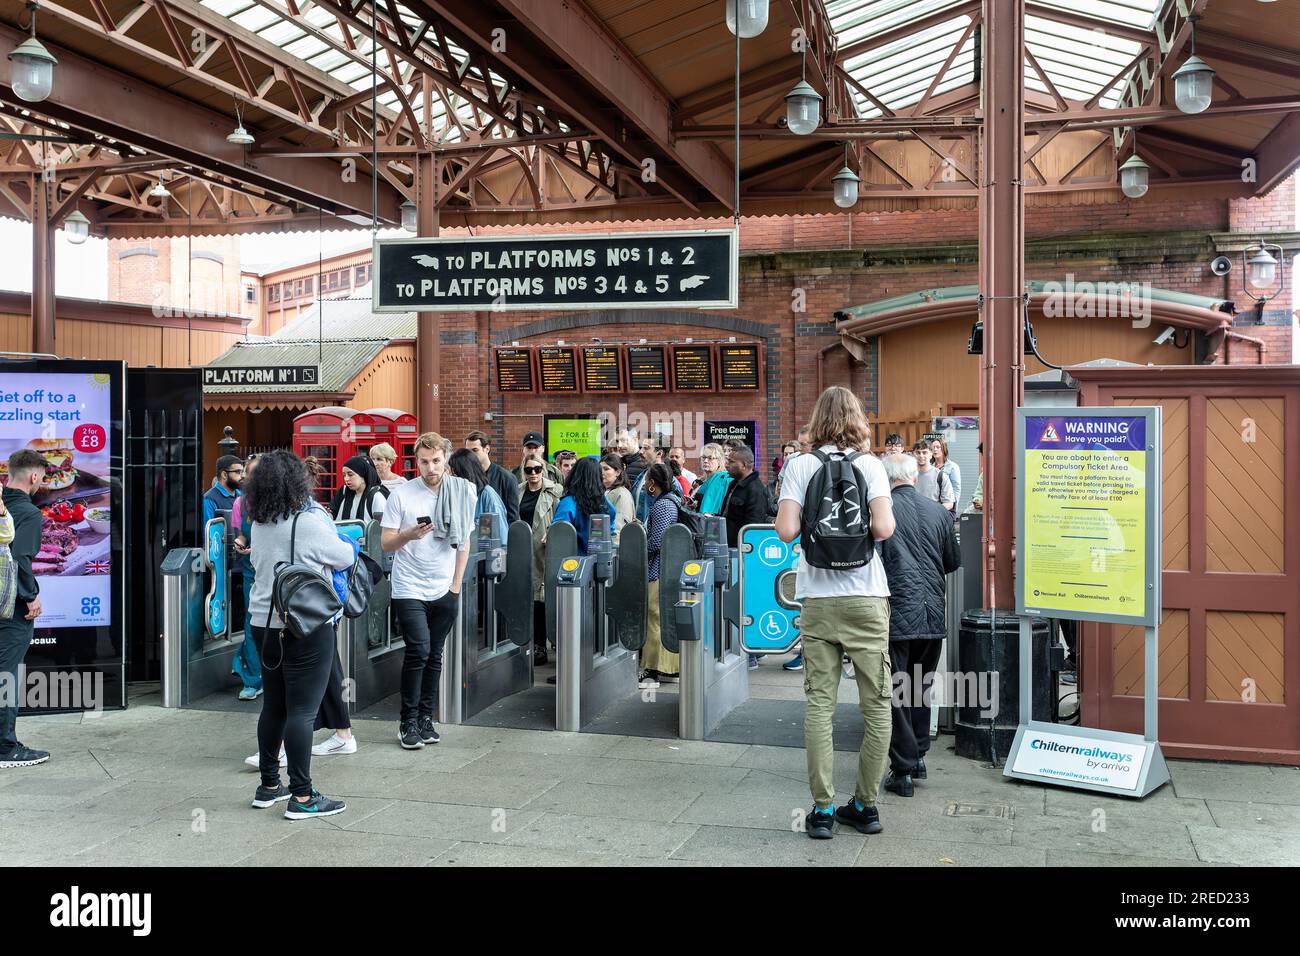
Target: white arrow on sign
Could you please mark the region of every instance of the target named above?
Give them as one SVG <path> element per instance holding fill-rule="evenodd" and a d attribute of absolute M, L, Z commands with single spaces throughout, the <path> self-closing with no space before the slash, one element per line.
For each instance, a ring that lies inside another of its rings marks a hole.
<path fill-rule="evenodd" d="M 439 259 L 435 257 L 423 254 L 411 256 L 414 261 L 427 268 L 439 269 Z"/>
<path fill-rule="evenodd" d="M 679 287 L 679 291 L 683 291 L 699 287 L 711 277 L 709 275 L 696 275 L 689 276 L 680 280 Z"/>

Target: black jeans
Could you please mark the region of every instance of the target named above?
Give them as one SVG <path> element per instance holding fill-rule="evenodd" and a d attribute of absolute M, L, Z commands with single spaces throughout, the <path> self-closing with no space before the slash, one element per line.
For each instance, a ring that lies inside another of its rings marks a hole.
<path fill-rule="evenodd" d="M 315 720 L 314 729 L 319 730 L 323 728 L 334 730 L 351 728 L 348 704 L 343 698 L 343 675 L 341 661 L 338 654 L 336 640 L 332 665 L 322 701 Z"/>
<path fill-rule="evenodd" d="M 401 623 L 405 642 L 405 650 L 401 679 L 401 721 L 405 722 L 422 717 L 435 717 L 437 697 L 445 641 L 456 620 L 460 596 L 449 591 L 436 601 L 424 601 L 413 599 L 394 599 L 392 603 L 395 615 Z"/>
<path fill-rule="evenodd" d="M 889 645 L 892 670 L 894 675 L 895 697 L 892 709 L 892 726 L 889 756 L 891 769 L 897 774 L 909 774 L 916 768 L 916 764 L 930 749 L 930 729 L 931 707 L 927 704 L 942 646 L 942 639 L 911 639 L 891 641 Z M 904 693 L 901 707 L 898 699 L 900 675 L 907 675 L 901 686 Z"/>
<path fill-rule="evenodd" d="M 290 789 L 297 798 L 311 795 L 310 762 L 314 720 L 321 705 L 333 662 L 337 656 L 334 641 L 334 624 L 326 623 L 306 637 L 299 639 L 286 635 L 281 640 L 279 628 L 268 629 L 254 626 L 253 631 L 263 663 L 264 702 L 258 724 L 258 736 L 262 785 L 272 788 L 280 786 L 279 751 L 282 741 L 287 755 Z"/>
<path fill-rule="evenodd" d="M 0 701 L 0 755 L 8 755 L 16 746 L 16 721 L 21 690 L 18 671 L 24 660 L 33 636 L 34 622 L 22 619 L 26 612 L 23 601 L 15 601 L 14 618 L 0 621 L 0 682 L 7 683 L 14 693 L 12 701 Z"/>

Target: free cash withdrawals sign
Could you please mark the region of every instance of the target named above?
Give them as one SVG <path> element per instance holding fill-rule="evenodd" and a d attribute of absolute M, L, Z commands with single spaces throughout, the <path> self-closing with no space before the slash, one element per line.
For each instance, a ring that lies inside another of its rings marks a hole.
<path fill-rule="evenodd" d="M 1018 412 L 1022 453 L 1017 487 L 1021 573 L 1016 577 L 1021 614 L 1154 626 L 1158 607 L 1157 554 L 1159 539 L 1157 506 L 1158 420 L 1156 409 L 1130 408 L 1022 409 Z"/>
<path fill-rule="evenodd" d="M 737 303 L 737 233 L 733 230 L 702 230 L 694 231 L 584 235 L 421 238 L 375 241 L 374 312 L 611 308 L 734 308 Z"/>

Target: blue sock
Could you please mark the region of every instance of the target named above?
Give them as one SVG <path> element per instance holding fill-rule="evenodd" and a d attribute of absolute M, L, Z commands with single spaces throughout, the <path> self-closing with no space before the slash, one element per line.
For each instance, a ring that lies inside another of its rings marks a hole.
<path fill-rule="evenodd" d="M 853 803 L 854 807 L 857 812 L 861 812 L 866 808 L 855 796 Z"/>
<path fill-rule="evenodd" d="M 825 815 L 833 815 L 833 805 L 827 808 L 815 807 L 814 812 L 818 814 Z"/>

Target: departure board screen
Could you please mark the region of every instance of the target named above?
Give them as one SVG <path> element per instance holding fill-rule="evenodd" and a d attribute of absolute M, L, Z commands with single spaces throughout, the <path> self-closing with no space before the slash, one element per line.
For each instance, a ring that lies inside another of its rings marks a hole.
<path fill-rule="evenodd" d="M 675 346 L 673 350 L 674 386 L 677 391 L 713 391 L 712 347 L 707 346 Z"/>
<path fill-rule="evenodd" d="M 667 391 L 667 381 L 666 350 L 664 346 L 629 346 L 628 351 L 628 363 L 629 385 L 631 391 Z"/>
<path fill-rule="evenodd" d="M 721 345 L 719 349 L 720 353 L 720 372 L 721 386 L 723 390 L 754 390 L 759 388 L 759 348 L 754 345 Z"/>
<path fill-rule="evenodd" d="M 498 390 L 502 392 L 530 392 L 534 389 L 531 349 L 506 348 L 496 350 Z"/>
<path fill-rule="evenodd" d="M 584 390 L 588 392 L 622 392 L 622 384 L 620 350 L 616 347 L 595 346 L 583 348 L 583 380 Z"/>
<path fill-rule="evenodd" d="M 576 359 L 576 349 L 555 347 L 538 349 L 541 386 L 542 391 L 577 392 L 578 386 Z"/>

